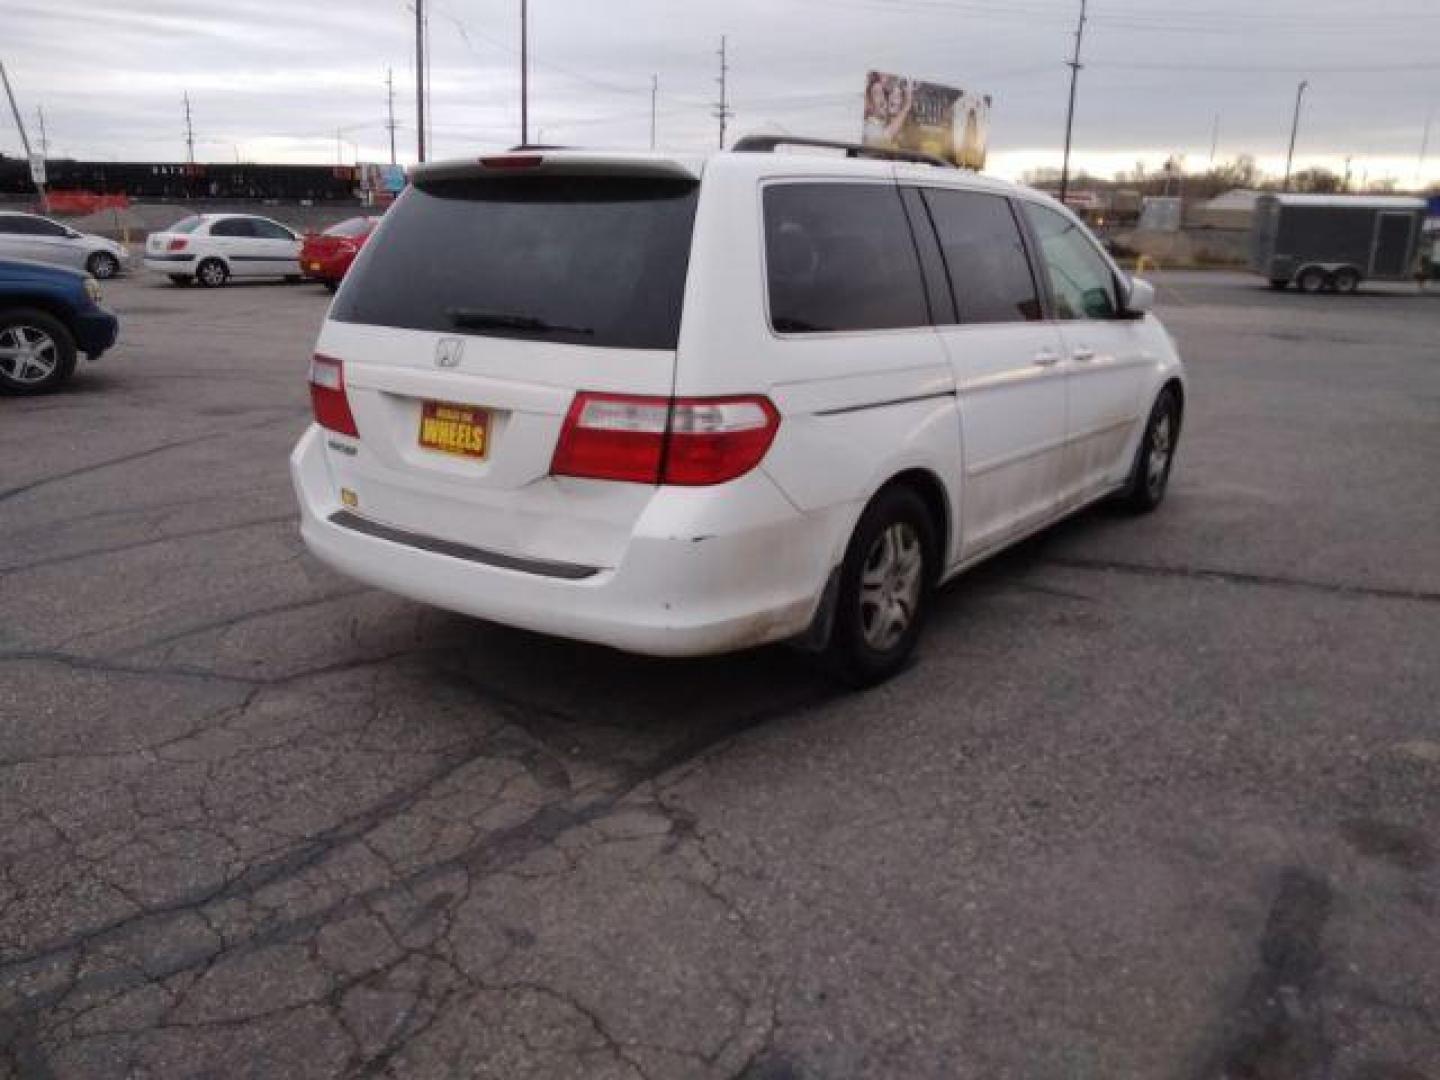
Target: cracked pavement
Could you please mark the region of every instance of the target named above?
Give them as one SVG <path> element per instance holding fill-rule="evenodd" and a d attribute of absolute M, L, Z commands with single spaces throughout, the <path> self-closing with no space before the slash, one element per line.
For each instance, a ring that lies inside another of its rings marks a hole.
<path fill-rule="evenodd" d="M 892 684 L 859 696 L 839 692 L 783 647 L 699 662 L 653 661 L 490 626 L 359 587 L 312 562 L 299 544 L 284 458 L 309 417 L 303 373 L 327 296 L 309 285 L 178 291 L 141 276 L 105 289 L 123 322 L 121 345 L 56 396 L 0 404 L 0 1077 L 422 1076 L 640 1078 L 1000 1077 L 1411 1080 L 1440 1077 L 1440 492 L 1440 298 L 1395 289 L 1350 299 L 1276 294 L 1239 275 L 1164 275 L 1159 305 L 1190 366 L 1194 386 L 1170 502 L 1143 521 L 1095 510 L 986 565 L 944 591 L 917 664 Z"/>

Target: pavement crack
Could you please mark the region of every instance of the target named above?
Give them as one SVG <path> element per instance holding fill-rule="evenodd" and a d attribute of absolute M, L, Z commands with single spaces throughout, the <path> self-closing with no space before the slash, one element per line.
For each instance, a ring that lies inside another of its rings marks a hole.
<path fill-rule="evenodd" d="M 1331 582 L 1281 575 L 1271 575 L 1202 567 L 1180 567 L 1074 557 L 1049 557 L 1043 561 L 1049 565 L 1080 570 L 1105 571 L 1152 577 L 1188 579 L 1287 589 L 1333 595 L 1440 604 L 1440 592 L 1391 588 L 1340 582 Z"/>
<path fill-rule="evenodd" d="M 100 558 L 179 541 L 229 533 L 252 528 L 295 521 L 297 516 L 293 513 L 222 524 L 184 532 L 178 532 L 117 545 L 88 549 L 76 552 L 39 559 L 26 563 L 20 563 L 0 568 L 0 578 L 29 571 L 91 559 Z"/>

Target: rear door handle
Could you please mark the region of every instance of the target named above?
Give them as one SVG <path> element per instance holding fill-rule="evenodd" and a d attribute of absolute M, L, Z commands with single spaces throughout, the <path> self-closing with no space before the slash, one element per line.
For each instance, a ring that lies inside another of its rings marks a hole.
<path fill-rule="evenodd" d="M 1048 367 L 1053 366 L 1058 363 L 1060 359 L 1060 355 L 1057 351 L 1047 348 L 1038 351 L 1034 359 L 1035 366 Z"/>
<path fill-rule="evenodd" d="M 1088 362 L 1094 359 L 1096 354 L 1094 349 L 1083 347 L 1074 350 L 1071 355 L 1072 359 L 1077 362 Z"/>

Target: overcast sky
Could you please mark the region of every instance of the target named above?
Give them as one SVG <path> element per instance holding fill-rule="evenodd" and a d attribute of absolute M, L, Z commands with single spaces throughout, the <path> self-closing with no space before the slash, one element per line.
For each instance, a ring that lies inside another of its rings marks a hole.
<path fill-rule="evenodd" d="M 734 133 L 762 130 L 858 139 L 864 74 L 872 67 L 993 94 L 991 170 L 1009 175 L 1059 162 L 1076 0 L 531 0 L 531 139 L 636 148 L 648 144 L 651 75 L 659 79 L 659 141 L 664 148 L 703 149 L 714 145 L 719 36 L 728 36 Z M 29 127 L 43 106 L 52 156 L 126 160 L 185 160 L 182 92 L 192 99 L 197 160 L 263 161 L 387 160 L 385 71 L 394 70 L 400 160 L 414 159 L 414 16 L 404 0 L 2 0 L 0 50 Z M 1298 81 L 1309 79 L 1296 164 L 1340 168 L 1351 154 L 1355 177 L 1392 175 L 1403 185 L 1415 184 L 1425 122 L 1440 100 L 1440 1 L 1424 0 L 1092 0 L 1086 34 L 1075 135 L 1077 163 L 1102 174 L 1183 152 L 1190 167 L 1206 166 L 1218 116 L 1220 160 L 1251 152 L 1270 170 L 1281 171 Z M 519 132 L 519 0 L 430 0 L 434 156 L 456 156 L 515 142 Z M 8 113 L 0 115 L 0 152 L 19 154 L 21 142 Z M 1440 120 L 1437 116 L 1424 175 L 1440 181 Z"/>

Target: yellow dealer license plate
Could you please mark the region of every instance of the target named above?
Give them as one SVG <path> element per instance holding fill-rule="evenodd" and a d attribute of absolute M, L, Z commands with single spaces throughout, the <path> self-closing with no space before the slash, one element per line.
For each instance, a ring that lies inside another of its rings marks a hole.
<path fill-rule="evenodd" d="M 474 406 L 425 400 L 423 404 L 419 433 L 419 445 L 424 448 L 465 457 L 483 459 L 488 451 L 489 412 Z"/>

